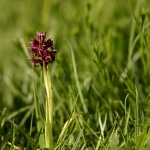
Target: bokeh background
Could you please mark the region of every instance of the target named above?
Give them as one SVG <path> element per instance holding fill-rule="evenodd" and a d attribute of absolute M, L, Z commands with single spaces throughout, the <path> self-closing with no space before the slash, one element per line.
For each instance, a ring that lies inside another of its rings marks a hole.
<path fill-rule="evenodd" d="M 78 73 L 82 86 L 85 82 L 85 91 L 87 91 L 88 85 L 91 80 L 100 84 L 102 84 L 99 77 L 97 69 L 93 62 L 94 55 L 91 47 L 93 43 L 98 43 L 99 51 L 104 51 L 105 58 L 108 64 L 108 67 L 112 68 L 111 64 L 122 66 L 123 70 L 126 66 L 126 61 L 127 56 L 129 35 L 131 26 L 131 21 L 133 18 L 129 5 L 126 0 L 120 1 L 115 0 L 111 2 L 102 0 L 100 1 L 93 0 L 83 1 L 68 1 L 58 0 L 52 1 L 44 0 L 32 1 L 28 0 L 24 1 L 16 0 L 12 1 L 2 0 L 0 2 L 0 45 L 0 83 L 1 109 L 6 106 L 9 110 L 13 110 L 17 105 L 22 103 L 26 104 L 31 102 L 31 98 L 28 99 L 32 91 L 29 89 L 30 85 L 30 77 L 32 76 L 30 70 L 32 67 L 30 63 L 27 59 L 31 56 L 28 50 L 30 38 L 36 38 L 36 31 L 47 31 L 47 38 L 51 38 L 54 40 L 55 48 L 58 49 L 58 55 L 55 64 L 51 65 L 51 68 L 54 68 L 55 72 L 53 73 L 55 77 L 55 81 L 53 81 L 58 88 L 63 90 L 59 93 L 62 97 L 63 94 L 68 94 L 65 88 L 69 89 L 69 85 L 72 85 L 73 76 L 74 76 L 72 67 L 71 54 L 65 38 L 70 42 L 74 50 Z M 100 92 L 104 87 L 98 85 Z M 133 7 L 135 7 L 136 1 L 133 1 Z M 25 48 L 28 51 L 24 51 Z"/>
<path fill-rule="evenodd" d="M 83 106 L 80 100 L 76 83 L 71 53 L 67 40 L 71 45 L 74 52 L 78 76 L 86 106 L 89 113 L 85 115 L 87 122 L 93 129 L 98 130 L 99 126 L 97 119 L 97 112 L 101 112 L 101 117 L 108 113 L 108 131 L 113 123 L 113 118 L 111 113 L 117 114 L 121 118 L 124 114 L 122 103 L 124 104 L 126 97 L 128 93 L 135 95 L 135 82 L 140 92 L 139 96 L 144 103 L 149 93 L 150 87 L 149 75 L 148 70 L 143 67 L 146 62 L 147 58 L 146 54 L 142 54 L 140 49 L 144 47 L 139 40 L 130 55 L 130 48 L 134 38 L 138 35 L 139 31 L 130 6 L 129 1 L 125 0 L 65 0 L 12 0 L 0 0 L 0 110 L 6 107 L 8 116 L 19 109 L 33 104 L 34 94 L 33 82 L 35 81 L 38 95 L 39 102 L 43 104 L 45 91 L 42 79 L 41 67 L 34 68 L 27 58 L 32 57 L 28 48 L 31 37 L 36 39 L 36 31 L 47 31 L 47 38 L 52 38 L 54 41 L 54 48 L 58 50 L 55 63 L 49 65 L 50 69 L 54 94 L 54 125 L 58 127 L 53 130 L 57 137 L 65 122 L 70 115 L 74 107 L 74 104 L 77 98 L 77 109 L 84 112 Z M 131 3 L 132 8 L 137 18 L 140 18 L 140 13 L 142 9 L 149 10 L 150 4 L 148 1 L 136 0 L 132 0 Z M 146 21 L 147 25 L 146 31 L 147 41 L 149 40 L 150 31 L 149 26 L 149 11 L 147 11 Z M 20 124 L 22 118 L 27 114 L 26 110 L 15 117 L 17 124 Z M 135 104 L 131 97 L 126 105 L 131 105 L 131 111 L 134 116 Z M 112 111 L 109 111 L 103 100 L 106 101 Z M 94 47 L 98 53 L 97 56 L 94 52 Z M 93 60 L 99 63 L 96 65 Z M 28 120 L 29 115 L 24 122 Z"/>

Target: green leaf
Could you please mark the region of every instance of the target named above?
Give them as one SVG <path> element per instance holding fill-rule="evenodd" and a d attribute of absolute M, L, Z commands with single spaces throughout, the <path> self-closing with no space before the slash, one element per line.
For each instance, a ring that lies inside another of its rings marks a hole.
<path fill-rule="evenodd" d="M 136 150 L 139 150 L 143 148 L 145 140 L 146 140 L 146 130 L 148 129 L 145 128 L 142 133 L 139 134 L 136 138 Z"/>

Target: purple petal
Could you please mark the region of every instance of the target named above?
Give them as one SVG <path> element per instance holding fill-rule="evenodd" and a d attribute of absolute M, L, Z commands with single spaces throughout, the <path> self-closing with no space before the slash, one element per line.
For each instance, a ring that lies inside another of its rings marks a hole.
<path fill-rule="evenodd" d="M 45 44 L 43 45 L 45 49 L 52 48 L 53 46 L 53 41 L 50 39 L 49 39 L 43 43 Z"/>
<path fill-rule="evenodd" d="M 42 44 L 43 44 L 46 36 L 46 32 L 39 32 L 37 31 L 36 35 L 37 35 L 39 43 Z"/>
<path fill-rule="evenodd" d="M 41 60 L 40 59 L 30 58 L 29 59 L 35 67 L 36 66 L 39 64 L 41 64 L 39 65 L 43 64 Z"/>

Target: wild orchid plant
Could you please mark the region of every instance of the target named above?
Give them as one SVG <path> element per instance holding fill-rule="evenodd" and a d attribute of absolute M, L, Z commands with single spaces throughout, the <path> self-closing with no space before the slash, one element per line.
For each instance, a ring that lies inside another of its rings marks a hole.
<path fill-rule="evenodd" d="M 41 66 L 43 70 L 43 74 L 46 91 L 46 108 L 45 106 L 46 111 L 46 115 L 45 132 L 45 147 L 49 149 L 51 149 L 53 144 L 52 124 L 53 105 L 52 88 L 51 84 L 50 75 L 48 68 L 48 64 L 53 62 L 55 59 L 55 57 L 57 50 L 56 51 L 53 47 L 53 42 L 51 38 L 50 38 L 46 41 L 45 42 L 46 32 L 37 32 L 36 34 L 38 39 L 37 41 L 35 38 L 32 38 L 30 44 L 31 44 L 30 49 L 30 50 L 32 54 L 32 58 L 29 58 L 29 59 L 35 67 L 36 66 Z"/>

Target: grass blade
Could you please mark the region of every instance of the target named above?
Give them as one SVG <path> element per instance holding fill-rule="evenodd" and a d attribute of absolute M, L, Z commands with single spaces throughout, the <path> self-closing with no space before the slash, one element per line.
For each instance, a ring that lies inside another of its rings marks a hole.
<path fill-rule="evenodd" d="M 72 59 L 73 66 L 75 78 L 77 87 L 79 94 L 79 95 L 81 102 L 83 105 L 84 112 L 87 113 L 88 111 L 85 103 L 84 100 L 82 92 L 80 85 L 78 76 L 76 66 L 75 58 L 72 46 L 71 45 L 67 39 L 66 40 L 70 48 Z"/>
<path fill-rule="evenodd" d="M 77 144 L 78 144 L 80 139 L 82 135 L 83 129 L 82 129 L 79 134 L 71 150 L 75 150 L 77 148 Z"/>

